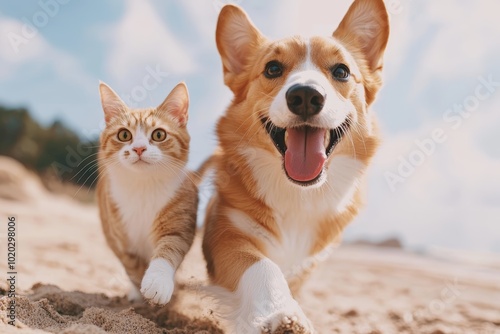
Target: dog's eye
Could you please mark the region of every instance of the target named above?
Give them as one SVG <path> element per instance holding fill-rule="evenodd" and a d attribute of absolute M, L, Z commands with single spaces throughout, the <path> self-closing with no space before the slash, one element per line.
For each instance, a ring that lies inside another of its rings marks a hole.
<path fill-rule="evenodd" d="M 348 80 L 350 76 L 350 71 L 348 67 L 344 64 L 338 64 L 334 66 L 331 71 L 334 78 L 339 81 L 344 82 L 348 81 Z"/>
<path fill-rule="evenodd" d="M 281 76 L 283 72 L 283 65 L 280 63 L 276 61 L 272 61 L 268 63 L 267 62 L 265 69 L 264 74 L 266 78 L 270 79 L 277 78 Z"/>

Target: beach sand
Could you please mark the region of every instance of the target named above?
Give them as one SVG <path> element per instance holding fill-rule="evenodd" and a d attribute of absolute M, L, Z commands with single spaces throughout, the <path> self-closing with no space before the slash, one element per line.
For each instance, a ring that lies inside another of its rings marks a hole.
<path fill-rule="evenodd" d="M 0 157 L 0 215 L 1 225 L 0 274 L 8 278 L 6 237 L 8 216 L 15 216 L 17 225 L 17 248 L 16 321 L 15 326 L 8 325 L 9 299 L 6 295 L 8 286 L 4 278 L 0 284 L 0 333 L 223 333 L 217 317 L 214 302 L 204 293 L 207 282 L 199 235 L 178 273 L 175 296 L 169 305 L 163 308 L 152 306 L 142 302 L 128 303 L 126 296 L 129 285 L 125 272 L 106 244 L 101 229 L 96 206 L 92 204 L 83 204 L 70 196 L 54 194 L 47 191 L 36 176 L 11 159 Z M 304 287 L 299 302 L 314 324 L 318 333 L 461 333 L 500 334 L 500 257 L 450 253 L 439 250 L 417 254 L 397 248 L 377 247 L 369 245 L 341 245 L 318 267 Z"/>

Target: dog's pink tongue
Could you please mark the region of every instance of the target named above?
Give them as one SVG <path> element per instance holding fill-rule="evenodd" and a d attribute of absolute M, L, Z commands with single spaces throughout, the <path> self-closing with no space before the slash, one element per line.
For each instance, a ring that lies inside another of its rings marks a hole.
<path fill-rule="evenodd" d="M 287 149 L 285 153 L 285 168 L 289 177 L 300 182 L 305 182 L 314 180 L 321 172 L 326 159 L 326 154 L 324 144 L 325 130 L 305 127 L 293 128 L 287 129 L 288 136 L 287 143 Z"/>

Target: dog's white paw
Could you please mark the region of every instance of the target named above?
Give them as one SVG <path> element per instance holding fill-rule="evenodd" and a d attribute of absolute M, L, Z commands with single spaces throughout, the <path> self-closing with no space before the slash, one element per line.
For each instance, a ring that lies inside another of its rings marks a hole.
<path fill-rule="evenodd" d="M 276 312 L 262 321 L 261 324 L 261 332 L 267 334 L 311 334 L 315 333 L 312 325 L 308 318 L 305 315 L 302 310 L 295 301 L 294 305 L 284 310 Z"/>
<path fill-rule="evenodd" d="M 228 306 L 223 314 L 227 314 L 225 317 L 228 333 L 249 334 L 287 334 L 313 334 L 314 330 L 312 324 L 307 318 L 297 302 L 293 299 L 287 283 L 279 267 L 269 259 L 262 259 L 248 268 L 242 276 L 236 291 L 227 295 L 221 295 L 223 304 Z"/>
<path fill-rule="evenodd" d="M 154 303 L 162 305 L 167 304 L 171 299 L 174 289 L 174 278 L 175 270 L 169 262 L 163 259 L 153 259 L 150 264 L 144 275 L 141 285 L 141 292 L 144 297 Z"/>

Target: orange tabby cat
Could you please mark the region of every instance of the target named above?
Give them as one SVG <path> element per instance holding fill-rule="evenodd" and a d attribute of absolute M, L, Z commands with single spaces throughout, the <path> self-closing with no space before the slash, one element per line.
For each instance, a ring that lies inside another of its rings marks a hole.
<path fill-rule="evenodd" d="M 112 250 L 121 261 L 133 285 L 129 298 L 132 300 L 140 298 L 139 290 L 146 299 L 158 304 L 165 304 L 169 302 L 174 289 L 174 274 L 192 244 L 195 232 L 198 200 L 197 186 L 191 180 L 194 175 L 186 171 L 185 167 L 188 157 L 190 138 L 186 128 L 189 99 L 186 84 L 179 83 L 159 107 L 147 109 L 129 109 L 112 89 L 102 82 L 99 88 L 106 126 L 100 138 L 99 167 L 100 176 L 97 187 L 98 200 L 103 230 L 107 241 Z"/>

